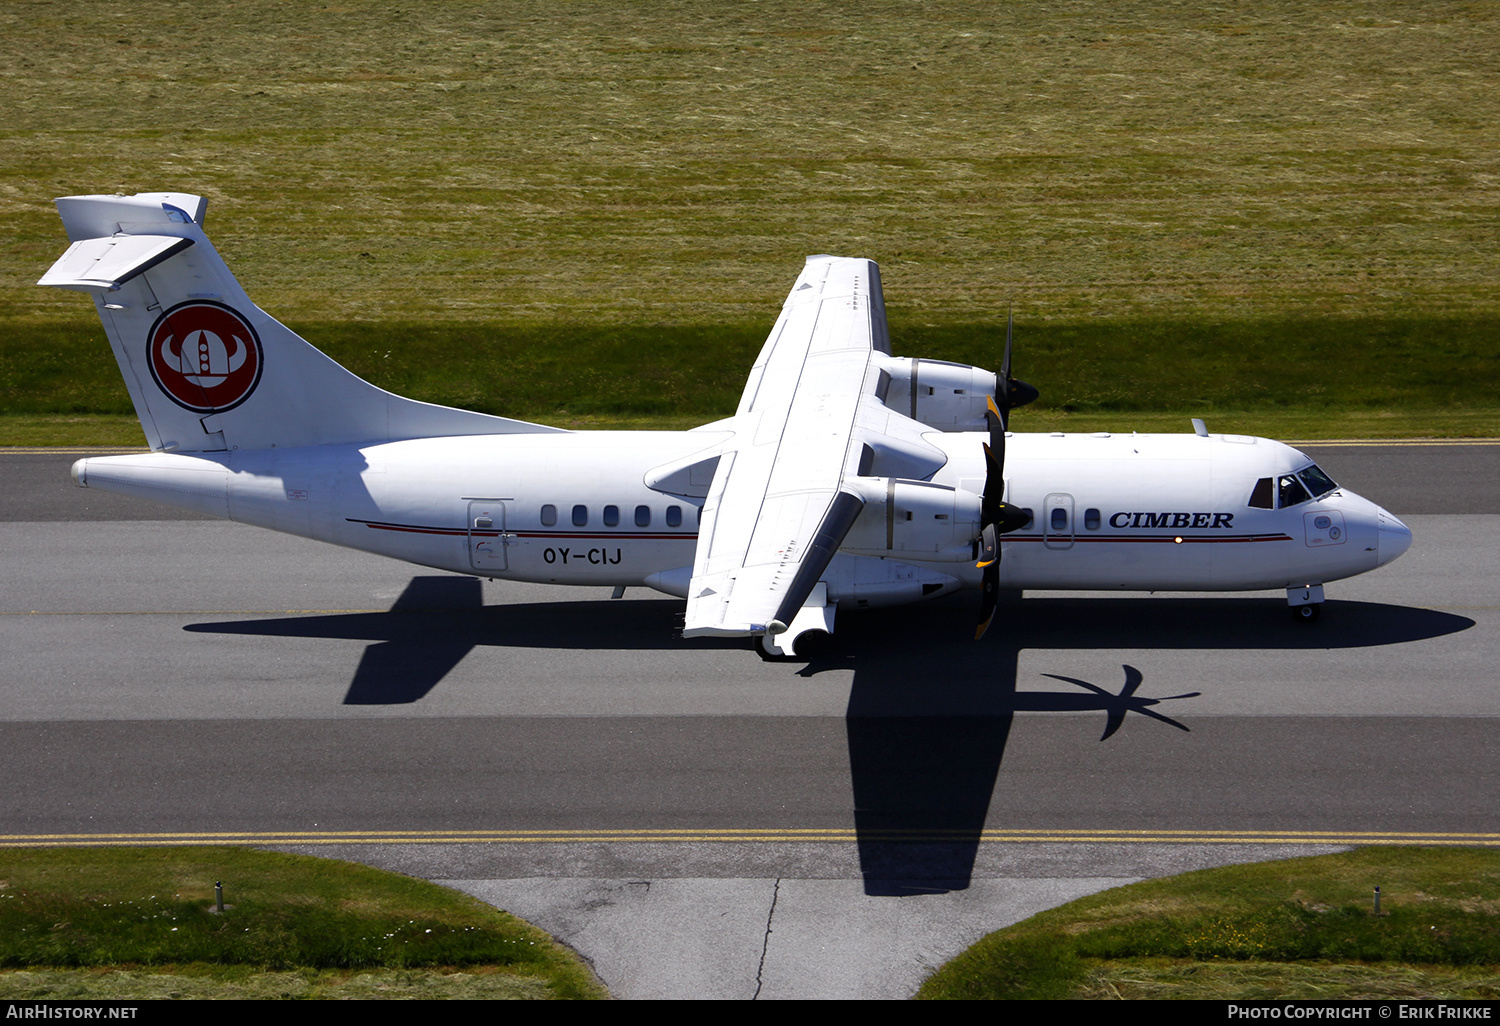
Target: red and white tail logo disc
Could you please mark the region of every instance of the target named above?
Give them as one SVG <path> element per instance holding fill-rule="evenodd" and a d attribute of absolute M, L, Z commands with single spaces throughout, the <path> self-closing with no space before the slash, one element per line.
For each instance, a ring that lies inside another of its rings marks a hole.
<path fill-rule="evenodd" d="M 240 405 L 252 394 L 260 379 L 263 366 L 263 351 L 257 335 L 247 321 L 227 305 L 209 301 L 189 301 L 172 308 L 159 318 L 150 332 L 148 364 L 153 378 L 160 389 L 177 404 L 196 413 L 222 412 Z"/>

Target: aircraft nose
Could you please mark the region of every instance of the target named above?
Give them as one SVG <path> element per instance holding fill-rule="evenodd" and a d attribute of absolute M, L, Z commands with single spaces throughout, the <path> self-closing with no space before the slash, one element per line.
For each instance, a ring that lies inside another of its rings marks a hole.
<path fill-rule="evenodd" d="M 1399 519 L 1385 510 L 1380 508 L 1378 515 L 1377 566 L 1382 566 L 1392 561 L 1407 551 L 1411 545 L 1412 537 L 1410 529 Z"/>

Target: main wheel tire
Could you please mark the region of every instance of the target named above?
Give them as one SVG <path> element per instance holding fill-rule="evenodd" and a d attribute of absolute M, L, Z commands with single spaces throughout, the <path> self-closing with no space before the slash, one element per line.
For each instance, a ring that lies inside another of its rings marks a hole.
<path fill-rule="evenodd" d="M 767 650 L 764 644 L 764 636 L 758 636 L 753 639 L 752 646 L 763 661 L 774 662 L 806 661 L 817 658 L 826 653 L 830 646 L 832 637 L 828 632 L 820 630 L 810 630 L 799 635 L 793 645 L 793 655 L 776 654 Z"/>
<path fill-rule="evenodd" d="M 827 653 L 832 641 L 832 635 L 825 631 L 819 630 L 811 630 L 803 633 L 795 640 L 794 649 L 798 660 L 807 660 L 819 658 Z"/>

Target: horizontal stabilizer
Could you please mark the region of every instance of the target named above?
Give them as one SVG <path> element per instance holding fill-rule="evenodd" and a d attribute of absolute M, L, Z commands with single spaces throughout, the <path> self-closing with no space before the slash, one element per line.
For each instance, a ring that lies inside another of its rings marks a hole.
<path fill-rule="evenodd" d="M 88 239 L 74 243 L 38 281 L 38 285 L 58 287 L 77 291 L 118 290 L 122 284 L 193 245 L 192 239 L 151 235 L 122 236 Z"/>

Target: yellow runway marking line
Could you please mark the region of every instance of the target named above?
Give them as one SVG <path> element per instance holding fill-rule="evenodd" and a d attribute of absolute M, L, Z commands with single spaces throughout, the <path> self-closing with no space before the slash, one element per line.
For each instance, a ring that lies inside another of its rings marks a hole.
<path fill-rule="evenodd" d="M 719 830 L 704 829 L 451 831 L 227 832 L 60 834 L 0 834 L 0 847 L 223 845 L 451 844 L 486 843 L 525 844 L 552 843 L 826 843 L 881 842 L 936 843 L 960 841 L 992 843 L 1191 843 L 1500 846 L 1500 833 L 1368 831 L 1110 830 L 987 830 L 976 836 L 968 831 L 878 831 L 861 835 L 850 829 L 768 829 L 736 828 Z"/>

